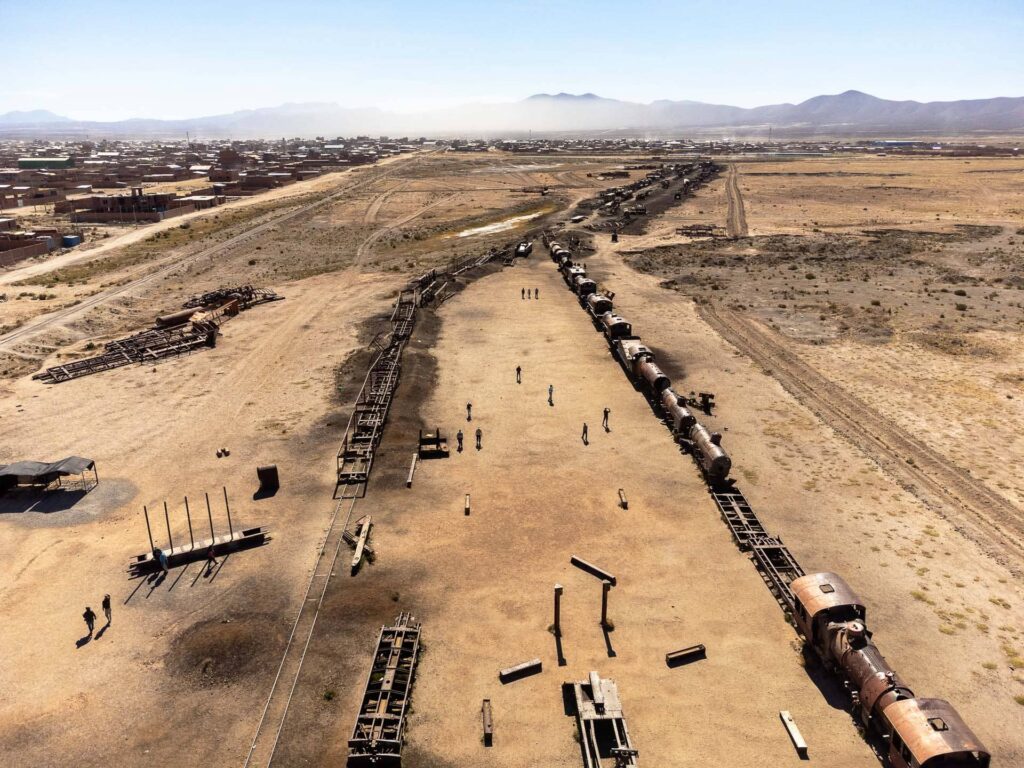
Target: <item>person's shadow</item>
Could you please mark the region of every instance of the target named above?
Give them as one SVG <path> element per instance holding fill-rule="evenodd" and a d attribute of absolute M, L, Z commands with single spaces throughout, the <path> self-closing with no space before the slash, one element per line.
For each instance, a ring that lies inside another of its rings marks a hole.
<path fill-rule="evenodd" d="M 110 622 L 107 622 L 95 635 L 94 639 L 99 640 L 105 633 L 110 626 Z"/>
<path fill-rule="evenodd" d="M 90 642 L 92 639 L 92 631 L 85 636 L 76 641 L 76 648 L 79 649 Z"/>

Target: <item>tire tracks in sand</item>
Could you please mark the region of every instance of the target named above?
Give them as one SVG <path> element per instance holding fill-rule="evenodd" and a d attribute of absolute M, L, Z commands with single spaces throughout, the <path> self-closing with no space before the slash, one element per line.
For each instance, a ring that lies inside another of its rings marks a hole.
<path fill-rule="evenodd" d="M 813 368 L 773 337 L 769 330 L 731 310 L 701 303 L 698 308 L 703 319 L 727 341 L 760 366 L 781 384 L 783 388 L 838 434 L 859 449 L 899 485 L 946 519 L 960 532 L 977 543 L 989 554 L 1016 573 L 1024 572 L 1024 517 L 1019 509 L 966 470 L 940 454 Z"/>

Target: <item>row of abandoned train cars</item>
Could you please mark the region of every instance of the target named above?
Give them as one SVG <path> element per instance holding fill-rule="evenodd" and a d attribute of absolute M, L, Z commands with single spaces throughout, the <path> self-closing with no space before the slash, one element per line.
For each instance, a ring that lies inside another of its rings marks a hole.
<path fill-rule="evenodd" d="M 632 324 L 614 311 L 613 296 L 601 292 L 595 280 L 588 277 L 585 265 L 574 261 L 567 234 L 560 242 L 547 232 L 543 240 L 565 281 L 608 342 L 611 351 L 635 387 L 646 396 L 682 446 L 693 456 L 739 548 L 750 553 L 754 563 L 795 627 L 825 667 L 840 677 L 850 694 L 853 713 L 862 722 L 881 757 L 896 768 L 983 768 L 989 765 L 991 755 L 949 702 L 939 699 L 917 697 L 880 653 L 867 626 L 865 604 L 841 577 L 831 572 L 806 573 L 780 539 L 769 534 L 730 477 L 731 461 L 721 444 L 721 436 L 703 426 L 690 408 L 695 402 L 676 393 L 668 376 L 658 366 L 654 354 L 633 331 Z"/>

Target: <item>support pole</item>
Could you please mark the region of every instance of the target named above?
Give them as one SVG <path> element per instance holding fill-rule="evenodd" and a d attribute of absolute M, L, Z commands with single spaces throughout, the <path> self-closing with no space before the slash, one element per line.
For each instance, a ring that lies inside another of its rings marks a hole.
<path fill-rule="evenodd" d="M 169 515 L 166 500 L 164 503 L 165 516 L 165 520 L 169 542 L 169 549 L 173 550 L 174 546 L 169 523 Z"/>
<path fill-rule="evenodd" d="M 147 528 L 147 532 L 150 544 L 150 551 L 152 552 L 155 548 L 152 537 L 150 522 L 148 516 L 148 509 L 144 505 L 144 514 Z"/>
<path fill-rule="evenodd" d="M 211 540 L 215 540 L 214 528 L 212 520 L 212 513 L 208 493 L 204 492 L 208 514 L 210 528 Z"/>
<path fill-rule="evenodd" d="M 563 592 L 563 585 L 555 583 L 554 588 L 554 633 L 556 637 L 561 637 L 560 616 L 560 603 Z"/>
<path fill-rule="evenodd" d="M 189 506 L 187 496 L 185 496 L 184 499 L 186 514 L 187 518 L 190 537 L 190 549 L 194 551 L 194 539 L 192 526 L 191 522 Z"/>
<path fill-rule="evenodd" d="M 222 487 L 224 495 L 225 505 L 227 513 L 227 516 L 229 527 L 230 540 L 233 541 L 233 528 L 231 518 L 229 505 L 227 492 L 226 491 L 226 487 Z"/>
<path fill-rule="evenodd" d="M 601 624 L 606 630 L 609 626 L 607 617 L 608 601 L 608 596 L 613 583 L 607 580 L 602 580 L 602 601 Z"/>

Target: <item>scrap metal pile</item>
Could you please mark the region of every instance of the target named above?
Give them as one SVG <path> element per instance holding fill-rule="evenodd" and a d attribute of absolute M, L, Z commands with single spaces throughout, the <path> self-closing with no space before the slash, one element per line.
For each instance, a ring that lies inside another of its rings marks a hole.
<path fill-rule="evenodd" d="M 562 234 L 562 244 L 546 233 L 543 239 L 564 280 L 608 342 L 611 351 L 634 386 L 645 395 L 679 443 L 691 453 L 739 549 L 750 554 L 755 567 L 800 634 L 826 668 L 838 674 L 850 693 L 852 712 L 874 736 L 888 764 L 897 768 L 957 766 L 986 767 L 991 755 L 948 701 L 917 697 L 881 654 L 867 625 L 865 604 L 839 575 L 829 572 L 806 573 L 780 538 L 770 535 L 730 476 L 732 461 L 721 445 L 721 435 L 709 432 L 686 406 L 686 400 L 674 392 L 670 378 L 656 365 L 654 353 L 633 332 L 632 324 L 614 313 L 611 296 L 601 293 L 595 281 L 587 277 L 586 266 L 573 260 L 571 248 L 579 243 Z"/>
<path fill-rule="evenodd" d="M 675 201 L 688 197 L 704 184 L 715 178 L 721 169 L 712 161 L 700 161 L 693 163 L 680 163 L 664 165 L 632 183 L 603 190 L 596 199 L 584 202 L 580 208 L 594 208 L 601 218 L 586 225 L 590 231 L 605 231 L 620 232 L 638 219 L 648 214 L 646 202 L 653 192 L 655 196 L 651 201 L 666 199 L 670 193 Z"/>
<path fill-rule="evenodd" d="M 47 383 L 58 383 L 135 363 L 146 363 L 187 353 L 205 347 L 214 347 L 220 325 L 227 319 L 254 305 L 284 298 L 269 289 L 241 286 L 221 289 L 191 298 L 185 303 L 182 311 L 156 317 L 154 327 L 128 337 L 105 343 L 103 352 L 99 355 L 54 366 L 34 375 L 33 378 Z"/>

